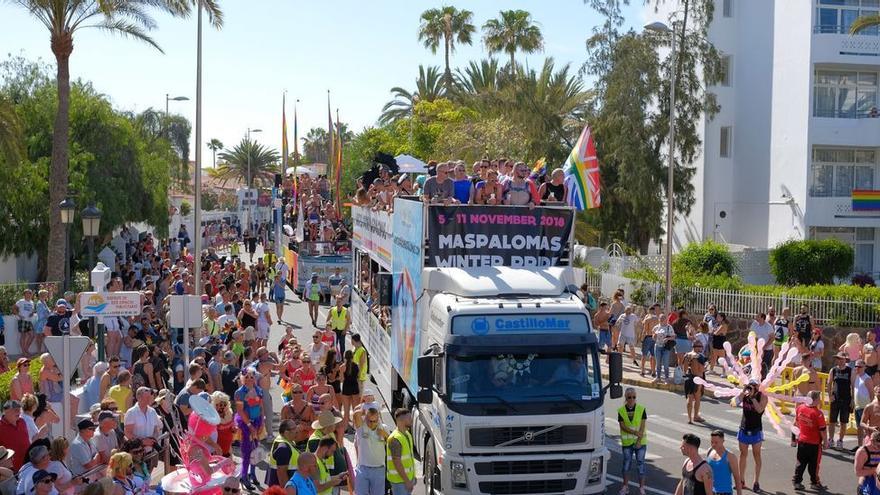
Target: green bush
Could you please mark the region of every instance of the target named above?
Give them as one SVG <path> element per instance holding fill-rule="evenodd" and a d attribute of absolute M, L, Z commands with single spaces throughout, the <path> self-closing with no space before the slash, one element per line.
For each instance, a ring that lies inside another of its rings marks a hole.
<path fill-rule="evenodd" d="M 15 369 L 11 369 L 4 373 L 0 374 L 0 403 L 2 403 L 9 399 L 10 395 L 10 385 L 13 378 L 16 373 Z M 38 359 L 35 358 L 31 360 L 29 372 L 33 380 L 35 392 L 39 387 L 39 373 L 41 365 Z M 11 361 L 10 366 L 13 368 L 15 363 Z"/>
<path fill-rule="evenodd" d="M 734 259 L 726 245 L 707 240 L 701 243 L 690 243 L 673 259 L 673 273 L 694 276 L 724 276 L 728 277 L 734 274 L 736 270 L 736 263 Z"/>
<path fill-rule="evenodd" d="M 853 268 L 854 252 L 852 247 L 836 239 L 826 239 L 824 240 L 791 240 L 784 242 L 771 250 L 769 259 L 771 270 L 779 284 L 790 286 L 799 285 L 833 284 L 835 277 L 840 278 L 849 276 Z"/>

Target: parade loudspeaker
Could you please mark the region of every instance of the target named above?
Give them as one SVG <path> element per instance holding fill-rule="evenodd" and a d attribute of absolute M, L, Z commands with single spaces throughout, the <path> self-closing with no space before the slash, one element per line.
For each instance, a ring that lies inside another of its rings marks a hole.
<path fill-rule="evenodd" d="M 277 188 L 282 186 L 282 175 L 277 173 L 274 176 L 274 186 Z"/>
<path fill-rule="evenodd" d="M 379 304 L 385 306 L 391 306 L 392 302 L 392 277 L 390 273 L 380 273 L 378 276 L 378 286 Z"/>

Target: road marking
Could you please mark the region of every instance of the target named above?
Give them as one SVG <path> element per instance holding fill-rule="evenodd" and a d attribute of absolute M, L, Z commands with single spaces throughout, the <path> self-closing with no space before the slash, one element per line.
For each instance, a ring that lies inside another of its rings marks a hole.
<path fill-rule="evenodd" d="M 646 492 L 655 493 L 659 495 L 675 495 L 671 492 L 670 492 L 646 486 L 645 488 Z M 622 484 L 622 478 L 610 474 L 606 474 L 606 478 L 617 483 Z M 636 488 L 640 487 L 638 483 L 633 481 L 629 481 L 628 485 Z"/>
<path fill-rule="evenodd" d="M 723 420 L 709 416 L 705 416 L 706 423 L 696 423 L 693 425 L 682 424 L 664 417 L 655 415 L 649 417 L 649 430 L 650 428 L 650 421 L 682 433 L 693 433 L 695 428 L 706 429 L 715 429 L 712 427 L 717 427 L 728 432 L 732 432 L 734 437 L 739 430 L 739 424 L 734 422 Z M 780 438 L 771 425 L 770 429 L 764 429 L 764 443 L 768 442 L 782 446 L 789 446 L 790 444 L 787 438 Z"/>

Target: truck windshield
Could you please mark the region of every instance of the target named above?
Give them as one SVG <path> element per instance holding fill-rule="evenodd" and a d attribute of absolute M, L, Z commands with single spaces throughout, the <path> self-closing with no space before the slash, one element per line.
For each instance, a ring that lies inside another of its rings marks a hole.
<path fill-rule="evenodd" d="M 601 394 L 599 367 L 593 354 L 524 352 L 516 354 L 449 356 L 447 368 L 447 393 L 452 402 L 464 404 L 493 404 L 510 405 L 541 402 L 574 402 L 581 406 L 586 401 L 599 399 Z"/>

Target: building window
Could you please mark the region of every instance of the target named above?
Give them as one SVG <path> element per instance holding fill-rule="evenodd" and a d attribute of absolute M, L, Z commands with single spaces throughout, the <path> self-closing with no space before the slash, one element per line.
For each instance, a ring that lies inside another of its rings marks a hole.
<path fill-rule="evenodd" d="M 721 73 L 719 77 L 719 84 L 726 87 L 730 86 L 731 76 L 732 63 L 732 59 L 730 55 L 725 55 L 721 57 Z"/>
<path fill-rule="evenodd" d="M 726 158 L 730 158 L 731 152 L 732 128 L 728 126 L 720 128 L 720 156 Z"/>
<path fill-rule="evenodd" d="M 875 228 L 829 227 L 812 227 L 810 230 L 810 238 L 820 240 L 831 238 L 837 239 L 851 246 L 854 251 L 854 260 L 853 273 L 873 273 L 874 269 L 873 258 L 874 258 Z"/>
<path fill-rule="evenodd" d="M 853 189 L 873 189 L 876 164 L 876 151 L 868 149 L 836 148 L 817 148 L 813 149 L 811 169 L 810 195 L 814 197 L 850 197 Z"/>
<path fill-rule="evenodd" d="M 816 25 L 814 31 L 818 33 L 833 33 L 848 34 L 851 25 L 859 16 L 874 15 L 880 13 L 880 0 L 816 0 Z M 867 35 L 878 35 L 878 28 L 874 27 L 862 31 L 858 34 Z"/>
<path fill-rule="evenodd" d="M 734 0 L 723 0 L 722 5 L 722 11 L 723 17 L 728 18 L 732 17 L 733 13 L 732 11 L 733 7 L 732 5 L 733 1 Z"/>
<path fill-rule="evenodd" d="M 872 115 L 872 111 L 877 105 L 878 74 L 874 72 L 840 71 L 818 70 L 815 77 L 814 88 L 814 108 L 813 115 L 817 117 L 838 118 L 864 118 Z"/>

